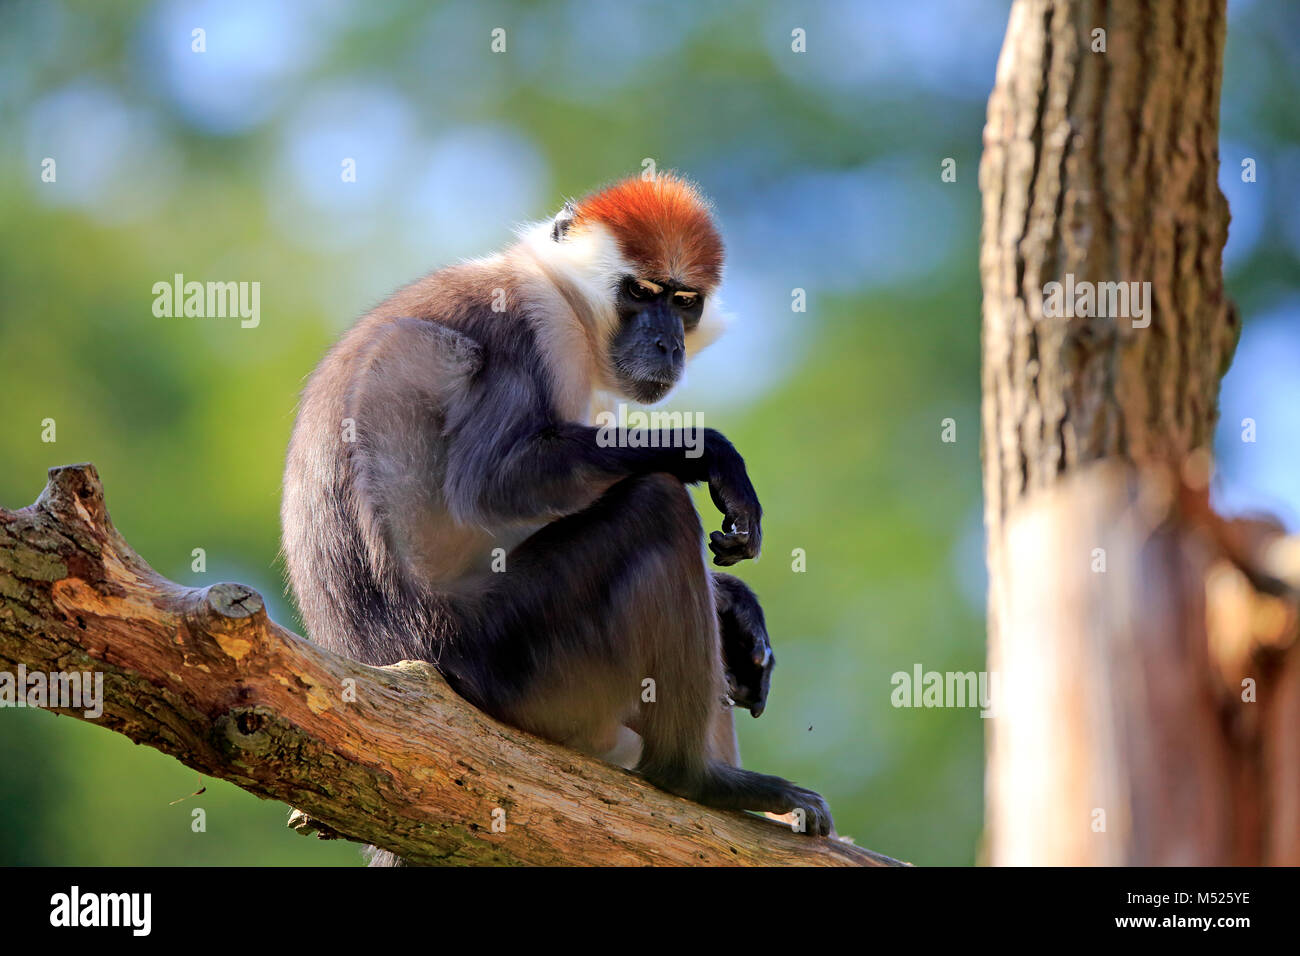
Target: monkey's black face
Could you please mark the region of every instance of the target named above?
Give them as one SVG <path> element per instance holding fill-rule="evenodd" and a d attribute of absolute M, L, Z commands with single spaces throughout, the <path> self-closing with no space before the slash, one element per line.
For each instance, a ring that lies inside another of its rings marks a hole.
<path fill-rule="evenodd" d="M 663 282 L 626 277 L 620 285 L 616 303 L 620 324 L 611 346 L 610 355 L 619 391 L 638 402 L 648 404 L 662 399 L 680 379 L 685 363 L 685 336 L 698 325 L 703 307 L 704 293 Z"/>

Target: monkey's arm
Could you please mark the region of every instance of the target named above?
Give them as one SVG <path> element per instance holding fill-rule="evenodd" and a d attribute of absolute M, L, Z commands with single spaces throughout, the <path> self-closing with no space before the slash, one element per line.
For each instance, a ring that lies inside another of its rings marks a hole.
<path fill-rule="evenodd" d="M 450 508 L 458 520 L 488 526 L 552 519 L 584 510 L 613 483 L 626 477 L 657 472 L 670 473 L 685 483 L 708 482 L 712 500 L 725 517 L 723 530 L 709 535 L 715 563 L 726 566 L 758 555 L 761 547 L 761 507 L 740 455 L 717 430 L 703 429 L 703 442 L 688 449 L 684 430 L 604 430 L 577 423 L 557 421 L 538 382 L 519 368 L 499 367 L 482 379 L 449 429 L 445 491 Z"/>

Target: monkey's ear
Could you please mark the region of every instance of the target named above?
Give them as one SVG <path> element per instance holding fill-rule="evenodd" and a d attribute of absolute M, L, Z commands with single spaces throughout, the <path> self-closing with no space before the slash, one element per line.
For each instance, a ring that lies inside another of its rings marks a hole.
<path fill-rule="evenodd" d="M 572 201 L 566 201 L 559 213 L 555 217 L 551 234 L 552 240 L 557 242 L 562 241 L 573 222 L 576 214 L 576 209 Z"/>

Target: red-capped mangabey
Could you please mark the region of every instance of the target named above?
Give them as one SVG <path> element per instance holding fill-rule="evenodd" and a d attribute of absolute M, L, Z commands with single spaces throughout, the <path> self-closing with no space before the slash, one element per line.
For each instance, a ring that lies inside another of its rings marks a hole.
<path fill-rule="evenodd" d="M 613 393 L 645 404 L 661 399 L 680 378 L 686 357 L 716 338 L 722 320 L 714 295 L 722 271 L 723 247 L 706 202 L 689 182 L 664 174 L 653 180 L 628 179 L 565 207 L 555 219 L 523 230 L 517 243 L 497 255 L 442 269 L 402 289 L 361 319 L 326 356 L 304 391 L 288 454 L 282 512 L 284 546 L 291 583 L 310 636 L 331 649 L 375 665 L 412 657 L 431 661 L 469 702 L 507 723 L 634 768 L 661 788 L 718 808 L 781 812 L 804 808 L 808 833 L 825 835 L 833 825 L 822 797 L 783 779 L 739 769 L 728 697 L 759 715 L 765 703 L 773 660 L 758 599 L 739 579 L 706 568 L 701 523 L 684 484 L 706 481 L 725 522 L 708 542 L 716 564 L 727 566 L 759 554 L 761 508 L 742 459 L 722 435 L 708 428 L 701 443 L 677 430 L 601 441 L 591 422 L 597 395 Z M 645 679 L 654 680 L 653 702 L 642 702 Z"/>

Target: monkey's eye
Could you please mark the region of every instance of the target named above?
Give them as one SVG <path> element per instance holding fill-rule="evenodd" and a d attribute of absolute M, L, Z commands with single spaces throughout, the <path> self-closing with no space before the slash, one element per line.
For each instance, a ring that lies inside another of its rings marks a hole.
<path fill-rule="evenodd" d="M 702 298 L 698 293 L 690 292 L 678 292 L 673 295 L 673 304 L 678 308 L 684 310 L 689 310 L 694 308 L 702 302 Z"/>
<path fill-rule="evenodd" d="M 629 278 L 626 283 L 626 293 L 633 299 L 639 301 L 647 301 L 653 298 L 661 292 L 663 288 L 647 281 Z"/>

